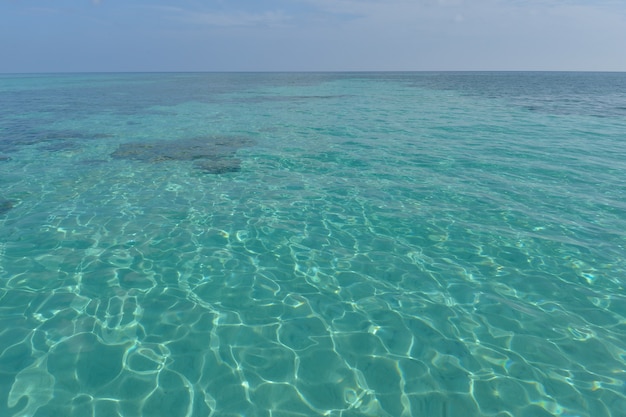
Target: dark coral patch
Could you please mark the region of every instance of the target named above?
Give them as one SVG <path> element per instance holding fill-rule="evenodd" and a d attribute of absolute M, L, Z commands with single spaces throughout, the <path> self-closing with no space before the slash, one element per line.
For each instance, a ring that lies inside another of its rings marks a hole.
<path fill-rule="evenodd" d="M 207 137 L 170 141 L 162 140 L 122 144 L 110 155 L 115 159 L 126 159 L 152 163 L 167 161 L 193 161 L 193 166 L 207 173 L 216 174 L 240 171 L 240 160 L 234 157 L 236 151 L 240 148 L 254 145 L 254 141 L 244 137 Z"/>
<path fill-rule="evenodd" d="M 213 158 L 202 159 L 194 161 L 194 167 L 198 168 L 207 173 L 214 174 L 220 174 L 232 172 L 236 172 L 240 171 L 240 166 L 241 162 L 239 159 L 231 157 Z"/>
<path fill-rule="evenodd" d="M 8 127 L 6 136 L 0 138 L 0 152 L 7 153 L 18 151 L 21 147 L 41 144 L 41 150 L 56 152 L 54 151 L 73 149 L 78 148 L 87 141 L 98 140 L 103 140 L 113 137 L 112 135 L 99 133 L 91 133 L 69 130 L 38 130 L 17 125 Z"/>
<path fill-rule="evenodd" d="M 4 199 L 0 199 L 0 215 L 2 215 L 6 213 L 13 208 L 13 202 L 9 200 Z"/>

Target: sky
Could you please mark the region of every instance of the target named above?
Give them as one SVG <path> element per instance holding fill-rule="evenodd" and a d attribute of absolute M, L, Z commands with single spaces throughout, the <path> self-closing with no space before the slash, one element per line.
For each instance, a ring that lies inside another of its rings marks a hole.
<path fill-rule="evenodd" d="M 0 0 L 0 73 L 162 71 L 445 71 L 468 70 L 626 71 L 626 0 L 204 0 Z"/>

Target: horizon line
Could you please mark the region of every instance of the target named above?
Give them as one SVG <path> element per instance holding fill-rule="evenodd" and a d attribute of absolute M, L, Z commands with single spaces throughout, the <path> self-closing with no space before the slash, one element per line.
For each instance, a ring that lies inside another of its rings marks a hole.
<path fill-rule="evenodd" d="M 237 73 L 242 74 L 295 74 L 299 73 L 306 74 L 317 74 L 368 73 L 626 73 L 626 70 L 537 70 L 509 69 L 505 70 L 491 69 L 483 69 L 479 70 L 154 70 L 86 71 L 38 71 L 16 72 L 8 72 L 0 71 L 0 76 L 7 75 L 71 75 L 90 74 L 94 75 L 99 74 L 212 74 L 233 74 Z"/>

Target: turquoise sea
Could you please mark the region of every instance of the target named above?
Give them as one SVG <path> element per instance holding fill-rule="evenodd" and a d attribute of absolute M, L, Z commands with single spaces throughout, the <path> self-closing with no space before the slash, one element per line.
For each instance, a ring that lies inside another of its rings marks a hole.
<path fill-rule="evenodd" d="M 429 417 L 625 417 L 626 409 L 626 73 L 157 73 L 137 74 L 0 75 L 0 417 L 294 417 L 316 416 Z"/>

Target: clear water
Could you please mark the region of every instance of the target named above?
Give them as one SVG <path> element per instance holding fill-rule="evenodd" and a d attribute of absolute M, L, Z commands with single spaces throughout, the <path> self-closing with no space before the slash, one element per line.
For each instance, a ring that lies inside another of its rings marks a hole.
<path fill-rule="evenodd" d="M 353 74 L 153 74 L 0 76 L 0 415 L 16 417 L 385 416 L 546 416 L 625 417 L 626 405 L 626 74 L 556 73 L 357 73 Z"/>

